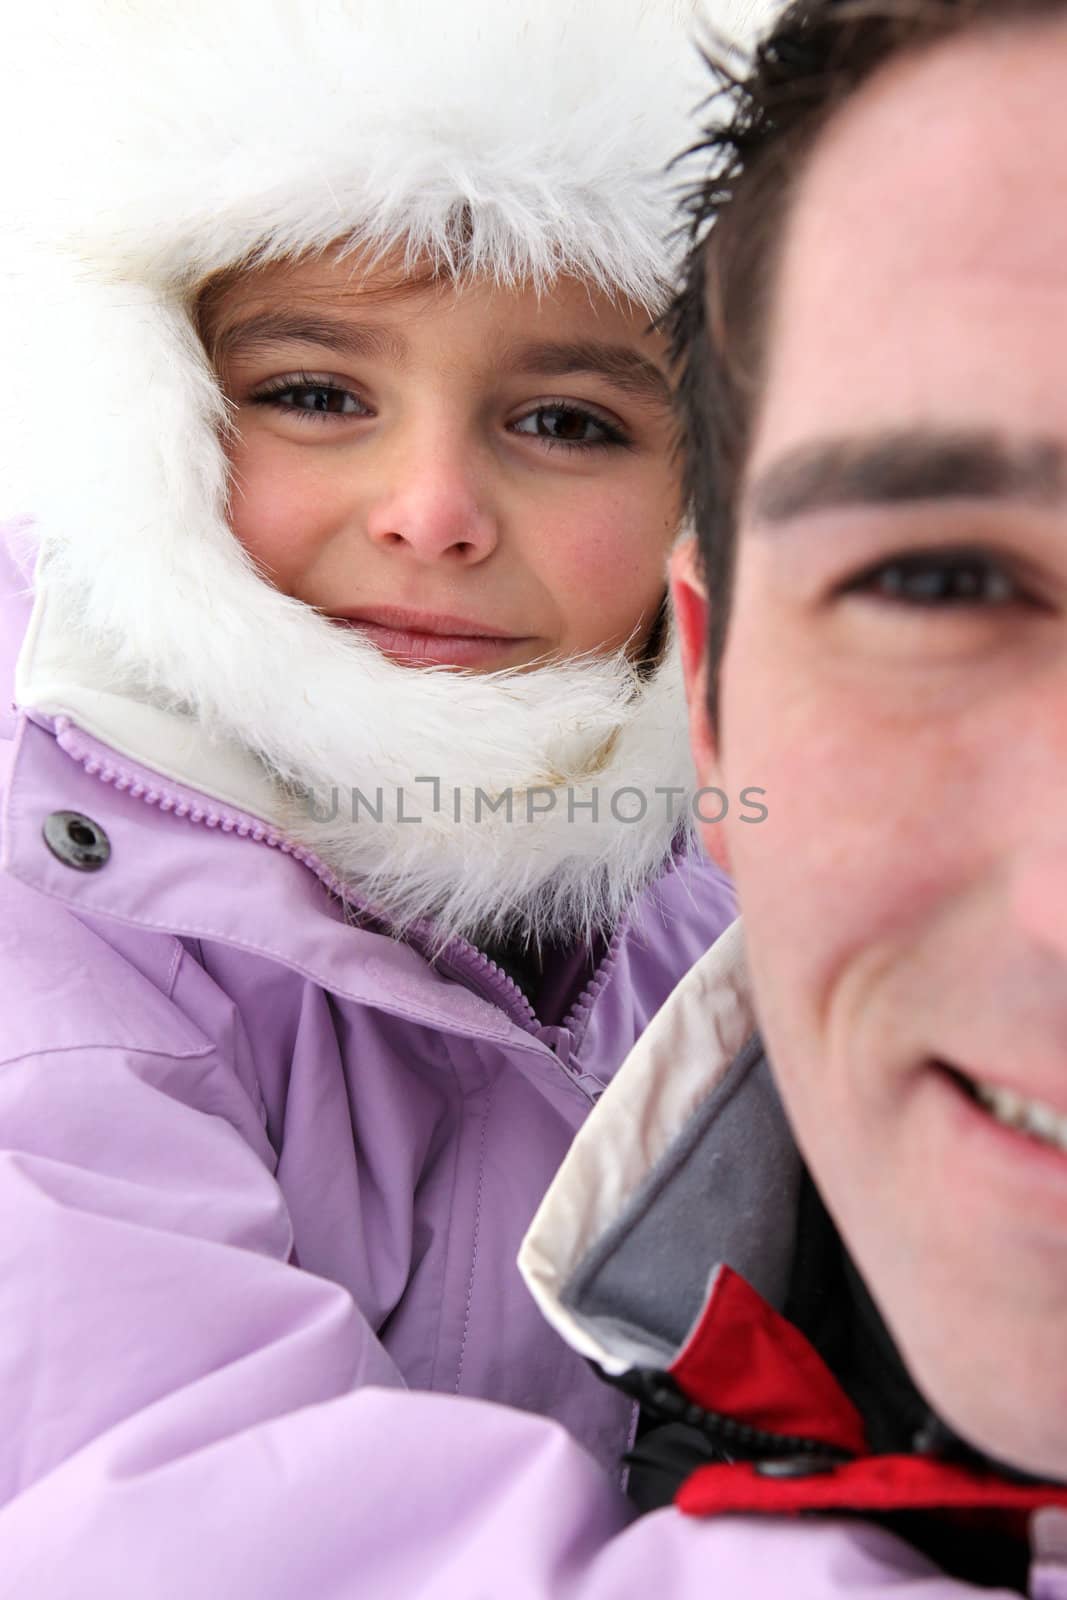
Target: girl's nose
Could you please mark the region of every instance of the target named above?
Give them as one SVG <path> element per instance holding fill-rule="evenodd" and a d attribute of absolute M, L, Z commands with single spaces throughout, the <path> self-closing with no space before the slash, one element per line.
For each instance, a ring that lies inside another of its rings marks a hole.
<path fill-rule="evenodd" d="M 441 442 L 419 444 L 414 438 L 405 449 L 391 452 L 387 480 L 373 500 L 367 518 L 367 535 L 373 542 L 410 559 L 427 563 L 443 561 L 471 566 L 488 558 L 500 540 L 496 516 L 490 507 L 484 485 L 479 485 L 463 452 L 454 445 Z"/>

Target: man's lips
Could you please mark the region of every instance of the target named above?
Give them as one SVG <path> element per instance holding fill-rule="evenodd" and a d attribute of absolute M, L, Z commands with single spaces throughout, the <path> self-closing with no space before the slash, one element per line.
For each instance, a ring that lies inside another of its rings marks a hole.
<path fill-rule="evenodd" d="M 330 621 L 360 631 L 385 654 L 401 664 L 461 666 L 490 668 L 505 665 L 516 646 L 529 642 L 528 637 L 509 633 L 496 626 L 446 614 L 416 611 L 389 606 L 368 608 L 333 614 Z"/>
<path fill-rule="evenodd" d="M 975 1077 L 949 1062 L 936 1062 L 974 1102 L 982 1107 L 1000 1124 L 1067 1153 L 1067 1112 L 1038 1097 L 1025 1094 L 1018 1089 Z"/>

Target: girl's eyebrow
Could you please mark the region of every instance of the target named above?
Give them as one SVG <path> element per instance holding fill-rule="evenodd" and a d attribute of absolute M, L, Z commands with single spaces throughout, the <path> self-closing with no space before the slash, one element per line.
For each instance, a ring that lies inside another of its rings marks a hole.
<path fill-rule="evenodd" d="M 224 328 L 214 343 L 217 362 L 255 355 L 283 343 L 307 343 L 355 358 L 371 357 L 402 365 L 409 354 L 408 344 L 396 330 L 312 313 L 275 310 L 255 313 Z M 672 405 L 671 389 L 663 372 L 650 360 L 629 346 L 593 340 L 567 341 L 520 342 L 507 347 L 496 364 L 504 372 L 544 376 L 564 376 L 589 372 L 605 379 L 617 389 L 662 406 Z"/>
<path fill-rule="evenodd" d="M 314 345 L 337 353 L 359 358 L 374 357 L 401 365 L 408 354 L 408 344 L 397 331 L 373 324 L 361 324 L 317 314 L 283 311 L 267 311 L 254 314 L 222 329 L 215 342 L 215 358 L 219 362 L 231 359 L 238 354 L 245 356 L 256 355 L 281 343 L 300 343 Z"/>
<path fill-rule="evenodd" d="M 577 373 L 592 373 L 605 379 L 618 389 L 641 399 L 669 407 L 673 404 L 671 389 L 666 376 L 653 362 L 630 347 L 593 340 L 567 342 L 541 341 L 515 344 L 505 350 L 499 363 L 503 370 L 525 375 L 566 376 Z"/>

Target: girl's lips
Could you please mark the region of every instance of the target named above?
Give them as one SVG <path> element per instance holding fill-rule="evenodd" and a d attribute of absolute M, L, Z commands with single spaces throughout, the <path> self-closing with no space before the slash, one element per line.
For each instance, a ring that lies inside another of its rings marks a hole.
<path fill-rule="evenodd" d="M 402 665 L 434 665 L 489 668 L 505 666 L 517 647 L 529 642 L 524 637 L 495 634 L 475 623 L 445 615 L 411 612 L 388 607 L 359 614 L 333 616 L 331 620 L 342 626 L 356 629 L 393 660 Z"/>

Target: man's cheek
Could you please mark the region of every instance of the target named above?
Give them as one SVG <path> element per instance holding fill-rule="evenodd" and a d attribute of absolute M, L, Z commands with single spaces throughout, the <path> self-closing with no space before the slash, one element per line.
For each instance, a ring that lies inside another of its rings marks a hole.
<path fill-rule="evenodd" d="M 764 953 L 768 981 L 798 990 L 791 1002 L 809 1013 L 856 941 L 861 941 L 869 927 L 865 875 L 879 872 L 881 855 L 858 843 L 838 774 L 816 730 L 802 738 L 797 727 L 780 746 L 775 740 L 773 724 L 759 737 L 737 741 L 723 769 L 723 786 L 730 798 L 730 813 L 725 825 L 729 856 L 751 945 Z"/>

